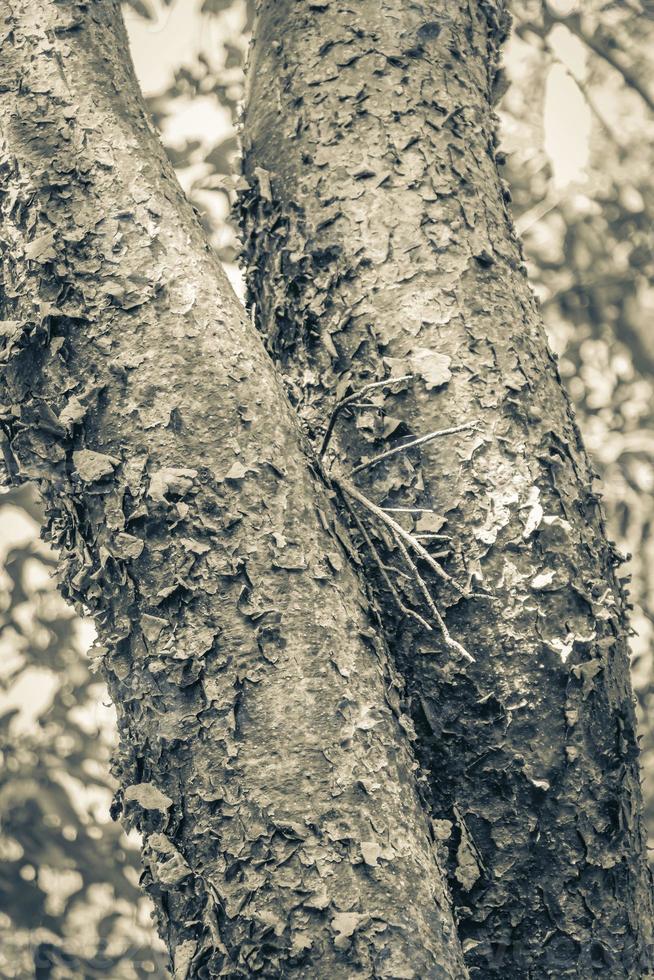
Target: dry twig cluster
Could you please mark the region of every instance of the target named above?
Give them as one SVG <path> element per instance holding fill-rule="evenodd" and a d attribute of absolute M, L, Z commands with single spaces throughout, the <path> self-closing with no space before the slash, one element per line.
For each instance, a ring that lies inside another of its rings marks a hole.
<path fill-rule="evenodd" d="M 431 553 L 425 545 L 430 542 L 449 542 L 449 536 L 435 533 L 416 534 L 406 530 L 393 515 L 399 513 L 413 514 L 427 512 L 430 508 L 416 507 L 382 507 L 372 501 L 351 481 L 354 476 L 408 450 L 422 446 L 437 438 L 477 428 L 478 422 L 474 420 L 456 426 L 437 430 L 402 443 L 358 464 L 347 474 L 337 473 L 333 465 L 327 468 L 325 475 L 327 480 L 340 494 L 374 564 L 402 614 L 417 621 L 424 629 L 431 632 L 435 624 L 441 632 L 447 646 L 468 662 L 474 662 L 474 657 L 452 637 L 419 566 L 422 561 L 438 578 L 456 591 L 463 598 L 490 598 L 488 594 L 471 592 L 454 579 L 443 567 L 439 560 L 447 556 L 450 548 Z M 412 381 L 415 375 L 404 375 L 371 383 L 340 400 L 335 406 L 328 423 L 319 454 L 323 461 L 329 447 L 338 418 L 345 409 L 379 407 L 364 399 L 374 390 L 388 388 L 400 382 Z M 404 570 L 385 563 L 374 540 L 370 525 L 376 523 L 387 531 L 397 548 Z M 429 618 L 407 605 L 395 580 L 402 578 L 413 585 L 421 597 Z"/>

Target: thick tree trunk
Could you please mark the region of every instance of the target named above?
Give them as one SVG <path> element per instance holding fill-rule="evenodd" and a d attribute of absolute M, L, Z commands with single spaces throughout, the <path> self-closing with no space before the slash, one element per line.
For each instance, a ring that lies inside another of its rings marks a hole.
<path fill-rule="evenodd" d="M 543 332 L 506 206 L 507 193 L 497 169 L 496 122 L 492 108 L 497 52 L 507 25 L 501 2 L 309 1 L 262 0 L 252 49 L 244 136 L 246 189 L 241 197 L 249 291 L 259 325 L 317 446 L 335 400 L 375 379 L 412 373 L 401 394 L 377 398 L 375 406 L 341 413 L 326 464 L 338 477 L 401 440 L 477 420 L 476 431 L 453 433 L 363 469 L 355 478 L 362 494 L 348 503 L 372 536 L 384 563 L 399 562 L 414 580 L 396 579 L 396 599 L 422 616 L 429 630 L 395 608 L 388 586 L 393 574 L 379 568 L 369 547 L 369 571 L 385 609 L 386 634 L 409 685 L 422 765 L 428 771 L 433 814 L 449 839 L 450 875 L 468 967 L 475 977 L 635 977 L 647 974 L 651 952 L 651 884 L 646 865 L 624 597 L 613 570 L 620 559 L 607 542 L 593 476 Z M 389 507 L 431 507 L 441 516 L 403 517 L 405 530 L 452 535 L 452 554 L 446 569 L 464 588 L 492 591 L 493 599 L 464 597 L 420 559 L 411 565 L 365 498 Z M 453 636 L 477 661 L 470 665 L 438 631 L 438 613 L 415 587 L 419 570 Z"/>
<path fill-rule="evenodd" d="M 145 881 L 172 953 L 175 976 L 464 977 L 465 972 L 436 858 L 433 835 L 418 799 L 397 684 L 349 559 L 349 538 L 334 523 L 326 487 L 305 463 L 298 426 L 260 340 L 242 312 L 143 114 L 117 2 L 1 0 L 2 65 L 0 74 L 3 375 L 0 390 L 6 461 L 14 480 L 36 479 L 46 500 L 51 538 L 59 549 L 63 592 L 93 613 L 99 634 L 96 652 L 119 713 L 118 807 L 144 834 Z"/>

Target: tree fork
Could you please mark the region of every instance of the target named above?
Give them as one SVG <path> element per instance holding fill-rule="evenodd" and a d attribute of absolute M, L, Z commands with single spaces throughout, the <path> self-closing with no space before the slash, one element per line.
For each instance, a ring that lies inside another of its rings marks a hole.
<path fill-rule="evenodd" d="M 449 877 L 460 921 L 459 931 L 472 977 L 646 976 L 651 966 L 652 887 L 646 863 L 624 596 L 613 570 L 619 558 L 608 542 L 590 468 L 530 289 L 507 207 L 508 191 L 497 169 L 494 110 L 498 52 L 508 24 L 500 2 L 374 0 L 308 2 L 260 0 L 250 61 L 243 135 L 246 188 L 240 198 L 249 294 L 257 322 L 318 451 L 332 407 L 353 391 L 394 376 L 417 375 L 421 383 L 384 391 L 369 412 L 344 413 L 328 437 L 340 473 L 389 449 L 389 437 L 411 438 L 480 418 L 475 440 L 455 434 L 382 461 L 355 478 L 364 497 L 396 511 L 408 530 L 449 534 L 455 551 L 448 568 L 454 580 L 485 585 L 494 599 L 467 599 L 432 576 L 428 582 L 453 636 L 477 662 L 457 660 L 436 632 L 428 632 L 393 601 L 384 575 L 369 570 L 385 613 L 386 635 L 409 686 L 422 766 L 428 774 L 433 812 L 449 842 Z M 375 537 L 376 568 L 392 567 L 393 541 Z"/>
<path fill-rule="evenodd" d="M 144 880 L 171 952 L 175 980 L 197 976 L 466 977 L 430 828 L 418 798 L 397 678 L 371 624 L 369 607 L 350 561 L 348 535 L 333 522 L 326 488 L 305 462 L 299 428 L 262 344 L 227 283 L 144 115 L 117 1 L 0 0 L 2 63 L 0 70 L 0 164 L 2 361 L 0 398 L 5 460 L 13 481 L 34 480 L 43 492 L 64 594 L 93 615 L 99 632 L 95 651 L 118 711 L 120 738 L 116 808 L 143 833 Z"/>

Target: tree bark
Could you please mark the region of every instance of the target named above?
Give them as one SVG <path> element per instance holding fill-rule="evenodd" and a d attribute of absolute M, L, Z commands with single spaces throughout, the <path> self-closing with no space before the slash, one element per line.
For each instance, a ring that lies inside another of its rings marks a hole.
<path fill-rule="evenodd" d="M 651 879 L 646 865 L 624 593 L 614 570 L 620 559 L 608 541 L 593 475 L 543 331 L 507 208 L 508 192 L 498 170 L 494 101 L 498 51 L 508 23 L 502 2 L 309 1 L 261 0 L 250 59 L 249 93 L 244 124 L 245 181 L 241 199 L 250 304 L 310 436 L 319 447 L 332 406 L 346 393 L 391 375 L 414 375 L 398 393 L 340 414 L 325 465 L 341 484 L 354 467 L 408 438 L 476 421 L 475 431 L 452 433 L 363 468 L 355 478 L 362 498 L 391 507 L 432 507 L 437 515 L 401 516 L 406 531 L 450 534 L 453 548 L 446 568 L 464 594 L 420 558 L 409 564 L 389 530 L 360 500 L 349 500 L 380 558 L 368 547 L 368 569 L 385 612 L 385 633 L 407 682 L 435 819 L 449 842 L 449 873 L 468 970 L 473 977 L 633 977 L 646 975 L 651 964 Z M 471 664 L 447 643 L 415 573 L 425 582 L 451 634 L 476 660 Z M 398 610 L 388 589 L 394 561 L 414 580 L 398 577 L 393 587 L 403 606 L 421 614 L 426 626 Z M 494 598 L 470 597 L 472 589 L 491 592 Z"/>
<path fill-rule="evenodd" d="M 300 431 L 262 344 L 231 291 L 143 113 L 117 2 L 1 0 L 0 201 L 3 276 L 0 291 L 4 368 L 0 388 L 5 457 L 13 481 L 35 480 L 43 491 L 64 594 L 93 615 L 99 632 L 95 651 L 118 711 L 120 740 L 116 769 L 122 786 L 115 805 L 143 834 L 144 879 L 173 959 L 174 977 L 466 977 L 438 864 L 433 833 L 419 802 L 396 676 L 371 624 L 369 609 L 350 559 L 350 538 L 331 518 L 329 492 L 305 461 Z"/>

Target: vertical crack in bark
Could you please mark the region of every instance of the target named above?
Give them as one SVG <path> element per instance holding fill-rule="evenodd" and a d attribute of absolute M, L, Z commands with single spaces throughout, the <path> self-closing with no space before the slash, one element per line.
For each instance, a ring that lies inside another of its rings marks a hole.
<path fill-rule="evenodd" d="M 436 825 L 449 846 L 450 874 L 467 961 L 473 977 L 647 975 L 651 951 L 651 884 L 645 858 L 634 712 L 630 684 L 624 596 L 613 570 L 620 559 L 607 541 L 593 476 L 546 340 L 507 210 L 508 188 L 497 172 L 494 112 L 498 49 L 507 25 L 503 3 L 326 0 L 321 3 L 261 0 L 250 61 L 244 141 L 246 190 L 240 195 L 250 298 L 268 347 L 281 366 L 291 396 L 317 448 L 334 404 L 349 392 L 393 375 L 418 374 L 423 383 L 385 391 L 373 407 L 342 418 L 330 444 L 342 472 L 389 447 L 389 437 L 414 437 L 478 417 L 482 429 L 472 438 L 456 435 L 421 446 L 419 457 L 400 454 L 358 474 L 361 493 L 401 514 L 407 529 L 450 535 L 455 549 L 447 568 L 456 580 L 483 585 L 497 596 L 495 603 L 468 600 L 431 578 L 450 632 L 477 660 L 466 666 L 410 617 L 398 615 L 382 575 L 370 574 L 385 611 L 385 631 L 407 683 Z M 383 565 L 393 565 L 394 543 L 382 535 L 374 542 Z"/>
<path fill-rule="evenodd" d="M 345 531 L 334 522 L 326 489 L 305 462 L 299 429 L 266 352 L 225 279 L 143 113 L 117 2 L 0 0 L 0 211 L 2 371 L 0 405 L 6 459 L 13 479 L 37 481 L 47 503 L 49 536 L 58 550 L 63 593 L 93 614 L 99 632 L 94 651 L 118 709 L 120 740 L 116 769 L 121 785 L 114 808 L 143 833 L 144 879 L 172 954 L 175 979 L 204 976 L 419 977 L 460 978 L 465 972 L 436 855 L 436 840 L 418 799 L 400 689 L 347 553 L 353 548 Z"/>

